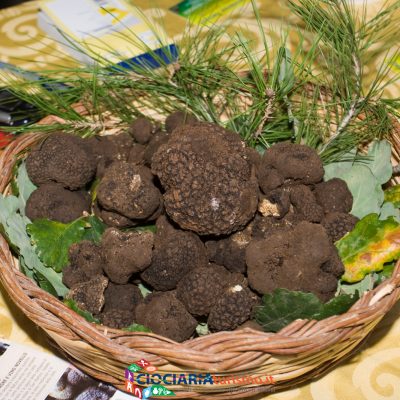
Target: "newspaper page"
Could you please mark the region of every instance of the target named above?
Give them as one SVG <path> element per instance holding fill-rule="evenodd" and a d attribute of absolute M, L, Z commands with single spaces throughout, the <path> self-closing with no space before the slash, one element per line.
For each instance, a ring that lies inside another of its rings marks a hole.
<path fill-rule="evenodd" d="M 140 398 L 120 391 L 85 374 L 67 362 L 53 355 L 39 351 L 27 346 L 0 340 L 0 400 L 7 400 L 122 400 L 134 400 Z"/>

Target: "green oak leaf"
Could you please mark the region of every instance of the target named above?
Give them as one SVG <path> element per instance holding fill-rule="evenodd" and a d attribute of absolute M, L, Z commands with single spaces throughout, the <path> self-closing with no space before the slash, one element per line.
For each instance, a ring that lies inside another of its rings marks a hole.
<path fill-rule="evenodd" d="M 341 295 L 334 298 L 326 303 L 322 303 L 315 294 L 296 291 L 292 291 L 285 289 L 277 289 L 271 294 L 264 294 L 262 301 L 262 305 L 257 308 L 255 314 L 256 321 L 262 326 L 265 331 L 276 332 L 297 319 L 315 319 L 319 320 L 344 313 L 358 300 L 359 295 Z"/>
<path fill-rule="evenodd" d="M 377 214 L 370 214 L 358 222 L 352 232 L 351 232 L 335 243 L 345 268 L 345 272 L 341 280 L 350 283 L 360 281 L 369 273 L 374 272 L 381 271 L 386 263 L 390 262 L 400 257 L 400 225 L 392 216 L 383 221 L 379 219 Z"/>
<path fill-rule="evenodd" d="M 25 162 L 22 162 L 19 166 L 17 172 L 16 180 L 16 184 L 18 189 L 19 197 L 18 195 L 19 203 L 19 210 L 22 215 L 25 215 L 25 209 L 26 203 L 28 199 L 34 190 L 36 190 L 36 186 L 32 183 L 28 175 Z"/>
<path fill-rule="evenodd" d="M 358 290 L 353 294 L 343 294 L 333 298 L 326 303 L 322 305 L 321 311 L 313 316 L 313 319 L 321 320 L 335 315 L 339 315 L 343 313 L 348 311 L 353 304 L 360 298 Z"/>
<path fill-rule="evenodd" d="M 7 196 L 5 197 L 0 194 L 0 224 L 11 245 L 18 250 L 20 257 L 21 267 L 23 271 L 27 271 L 26 275 L 31 278 L 38 277 L 38 274 L 48 281 L 54 289 L 58 296 L 63 297 L 68 293 L 68 289 L 62 282 L 62 277 L 61 273 L 57 273 L 53 269 L 46 267 L 38 257 L 27 233 L 27 225 L 32 222 L 26 217 L 21 215 L 17 212 L 20 204 L 20 200 L 13 196 Z"/>
<path fill-rule="evenodd" d="M 394 217 L 399 223 L 400 221 L 400 209 L 390 202 L 385 202 L 382 206 L 380 212 L 379 219 L 381 220 L 385 220 L 390 217 Z"/>
<path fill-rule="evenodd" d="M 347 171 L 351 169 L 354 164 L 356 158 L 357 152 L 356 148 L 350 152 L 344 155 L 342 161 L 333 162 L 328 164 L 324 166 L 324 180 L 326 181 L 336 177 L 339 178 Z"/>
<path fill-rule="evenodd" d="M 55 221 L 44 219 L 39 219 L 35 221 L 27 226 L 27 231 L 31 238 L 32 243 L 36 246 L 36 250 L 38 255 L 45 265 L 52 268 L 57 272 L 61 272 L 63 268 L 68 264 L 68 252 L 69 248 L 72 244 L 87 240 L 99 242 L 101 236 L 105 229 L 105 225 L 95 217 L 84 217 L 67 224 Z"/>
<path fill-rule="evenodd" d="M 357 217 L 362 218 L 367 215 L 373 213 L 379 213 L 382 204 L 384 200 L 384 194 L 380 184 L 369 168 L 367 166 L 360 164 L 354 164 L 352 168 L 344 172 L 340 178 L 346 182 L 353 197 L 353 205 L 351 213 Z"/>
<path fill-rule="evenodd" d="M 368 154 L 369 160 L 366 161 L 366 164 L 370 169 L 373 174 L 381 185 L 384 184 L 390 180 L 393 172 L 392 168 L 391 159 L 391 144 L 386 140 L 375 140 L 371 145 L 369 149 Z"/>
<path fill-rule="evenodd" d="M 271 294 L 265 294 L 262 299 L 263 303 L 256 311 L 255 316 L 256 321 L 263 327 L 265 331 L 277 332 L 278 331 L 290 323 L 297 319 L 312 319 L 313 315 L 321 312 L 321 301 L 313 294 L 294 291 L 290 291 L 286 289 L 277 289 Z"/>
<path fill-rule="evenodd" d="M 133 323 L 127 327 L 122 329 L 122 330 L 132 332 L 150 332 L 152 331 L 148 328 L 140 324 L 134 323 Z"/>

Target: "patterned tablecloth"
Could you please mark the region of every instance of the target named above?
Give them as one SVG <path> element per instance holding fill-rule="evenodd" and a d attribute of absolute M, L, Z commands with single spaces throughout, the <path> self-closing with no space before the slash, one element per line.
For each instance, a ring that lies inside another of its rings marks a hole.
<path fill-rule="evenodd" d="M 400 400 L 400 304 L 397 305 L 378 326 L 355 356 L 341 364 L 321 379 L 285 392 L 271 394 L 267 399 L 274 400 L 362 400 Z M 17 64 L 24 68 L 35 70 L 46 68 L 50 65 L 64 64 L 68 62 L 59 46 L 41 33 L 36 24 L 37 14 L 37 2 L 30 2 L 18 7 L 10 8 L 0 11 L 0 61 Z M 23 315 L 9 300 L 3 288 L 0 286 L 0 337 L 41 348 L 51 352 L 42 332 Z M 151 2 L 144 0 L 136 0 L 135 4 L 143 8 L 146 14 L 157 19 L 161 18 L 170 37 L 179 37 L 185 25 L 185 20 L 167 9 L 177 2 L 173 0 L 158 0 Z M 264 26 L 274 35 L 273 28 L 279 26 L 282 18 L 291 19 L 281 0 L 258 0 L 261 7 L 261 14 Z M 258 29 L 250 9 L 232 21 L 229 28 L 233 31 L 240 29 L 255 38 Z M 369 14 L 373 15 L 380 1 L 369 1 Z M 399 95 L 399 87 L 392 85 L 390 89 L 393 95 Z M 157 8 L 149 8 L 149 4 L 157 4 Z M 370 65 L 372 71 L 375 65 Z"/>

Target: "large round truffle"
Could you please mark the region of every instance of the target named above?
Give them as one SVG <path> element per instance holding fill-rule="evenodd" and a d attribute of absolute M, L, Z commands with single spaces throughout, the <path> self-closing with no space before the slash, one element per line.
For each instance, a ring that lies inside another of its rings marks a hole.
<path fill-rule="evenodd" d="M 154 293 L 147 296 L 142 303 L 136 307 L 136 321 L 141 324 L 147 327 L 153 332 L 179 342 L 189 339 L 194 332 L 198 322 L 188 313 L 184 306 L 176 297 L 172 292 L 163 292 L 161 293 Z"/>
<path fill-rule="evenodd" d="M 333 267 L 330 271 L 327 267 L 330 260 L 335 262 L 334 257 L 336 250 L 322 226 L 303 221 L 298 224 L 292 229 L 285 228 L 270 235 L 264 239 L 256 239 L 251 241 L 246 251 L 246 258 L 248 269 L 248 279 L 250 287 L 262 294 L 269 293 L 278 288 L 286 288 L 290 290 L 296 290 L 315 293 L 318 297 L 324 301 L 333 296 L 336 290 L 338 269 Z"/>
<path fill-rule="evenodd" d="M 105 261 L 104 266 L 104 271 L 111 281 L 118 284 L 123 284 L 127 283 L 132 275 L 143 270 L 150 265 L 152 257 L 152 252 L 154 237 L 152 232 L 122 232 L 115 228 L 108 228 L 104 233 L 101 241 Z"/>
<path fill-rule="evenodd" d="M 115 162 L 106 171 L 98 187 L 97 195 L 97 199 L 101 207 L 106 210 L 120 214 L 130 219 L 139 219 L 143 220 L 149 217 L 160 207 L 161 201 L 161 195 L 159 191 L 152 181 L 151 172 L 145 167 L 124 162 Z"/>
<path fill-rule="evenodd" d="M 27 201 L 26 208 L 26 214 L 31 221 L 38 219 L 45 218 L 64 223 L 68 223 L 82 217 L 85 212 L 90 212 L 90 197 L 86 192 L 80 191 L 75 191 L 73 192 L 63 188 L 61 185 L 52 183 L 42 185 L 31 194 Z"/>
<path fill-rule="evenodd" d="M 243 228 L 254 215 L 257 207 L 258 197 L 258 187 L 254 174 L 254 170 L 248 162 L 244 144 L 237 135 L 213 124 L 205 123 L 197 123 L 192 125 L 184 125 L 175 129 L 168 143 L 161 146 L 153 157 L 152 170 L 159 178 L 161 183 L 166 191 L 164 197 L 166 212 L 181 228 L 193 231 L 202 235 L 217 235 L 228 234 Z"/>
<path fill-rule="evenodd" d="M 63 133 L 51 135 L 43 142 L 31 151 L 26 161 L 27 172 L 30 178 L 35 185 L 39 185 L 52 182 L 56 182 L 69 189 L 78 189 L 83 187 L 93 179 L 95 173 L 96 165 L 93 156 L 85 149 L 84 140 L 76 136 Z"/>

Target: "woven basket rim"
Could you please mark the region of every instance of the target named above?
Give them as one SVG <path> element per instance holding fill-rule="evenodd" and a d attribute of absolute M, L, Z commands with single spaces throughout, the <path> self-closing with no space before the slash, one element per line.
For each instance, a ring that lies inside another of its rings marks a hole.
<path fill-rule="evenodd" d="M 123 369 L 135 360 L 145 358 L 161 371 L 171 372 L 204 371 L 219 375 L 249 372 L 253 374 L 268 373 L 274 376 L 276 383 L 273 389 L 289 387 L 294 383 L 318 375 L 350 353 L 369 333 L 400 297 L 400 260 L 391 277 L 372 290 L 363 294 L 347 313 L 321 320 L 296 320 L 277 333 L 260 332 L 249 328 L 234 331 L 214 333 L 179 343 L 153 333 L 124 331 L 90 323 L 69 308 L 56 298 L 40 288 L 19 270 L 18 263 L 4 237 L 0 235 L 0 280 L 15 304 L 37 325 L 42 328 L 73 363 L 92 375 L 123 389 Z M 27 134 L 10 143 L 0 156 L 0 192 L 7 195 L 13 166 L 21 152 L 28 151 L 44 134 Z M 229 385 L 221 392 L 215 392 L 215 388 L 206 388 L 215 395 L 197 393 L 191 388 L 176 388 L 178 397 L 193 398 L 242 398 L 271 390 L 271 386 L 241 386 Z M 96 362 L 94 366 L 85 356 L 85 352 L 94 354 Z M 291 369 L 291 361 L 296 367 Z M 104 365 L 98 365 L 99 359 Z"/>

